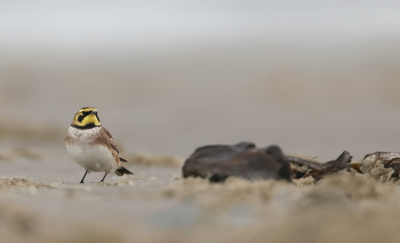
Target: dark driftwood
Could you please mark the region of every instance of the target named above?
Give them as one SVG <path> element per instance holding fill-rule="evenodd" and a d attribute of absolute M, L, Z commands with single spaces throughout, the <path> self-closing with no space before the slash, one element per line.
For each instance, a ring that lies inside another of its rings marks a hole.
<path fill-rule="evenodd" d="M 267 179 L 271 178 L 280 179 L 284 179 L 290 181 L 293 177 L 297 179 L 311 175 L 317 180 L 321 179 L 325 175 L 337 172 L 352 167 L 357 169 L 360 168 L 350 163 L 352 158 L 349 152 L 345 151 L 336 159 L 322 164 L 318 162 L 303 159 L 291 156 L 284 156 L 281 150 L 278 146 L 272 146 L 265 148 L 258 148 L 252 143 L 243 142 L 232 146 L 228 145 L 211 145 L 198 148 L 186 161 L 182 169 L 184 179 L 190 176 L 208 178 L 212 181 L 223 181 L 230 176 L 235 176 L 247 179 Z M 300 166 L 290 169 L 290 163 Z M 300 168 L 305 166 L 306 169 Z"/>
<path fill-rule="evenodd" d="M 375 153 L 370 153 L 366 155 L 363 159 L 363 162 L 366 161 L 364 160 L 373 156 L 376 156 L 376 160 L 378 160 L 383 164 L 385 168 L 391 168 L 395 171 L 394 172 L 392 175 L 392 177 L 399 177 L 400 165 L 400 153 L 396 152 L 373 152 Z"/>
<path fill-rule="evenodd" d="M 308 160 L 299 158 L 297 157 L 290 156 L 286 156 L 286 159 L 291 163 L 296 164 L 300 166 L 305 166 L 310 169 L 317 170 L 323 169 L 320 163 L 318 162 Z"/>
<path fill-rule="evenodd" d="M 309 171 L 309 175 L 313 176 L 317 180 L 322 178 L 325 175 L 337 172 L 341 170 L 350 168 L 353 164 L 350 164 L 352 157 L 349 152 L 345 151 L 335 160 L 331 161 L 322 164 L 317 162 L 290 156 L 286 156 L 286 159 L 291 163 L 301 166 L 306 166 L 308 171 Z M 296 179 L 301 178 L 308 175 L 299 171 L 293 170 Z"/>
<path fill-rule="evenodd" d="M 292 173 L 290 169 L 289 163 L 278 146 L 272 146 L 265 148 L 256 148 L 255 144 L 243 142 L 232 146 L 228 145 L 213 145 L 198 148 L 185 162 L 182 171 L 184 178 L 191 176 L 206 178 L 213 182 L 223 181 L 230 176 L 235 176 L 251 180 L 256 179 L 267 179 L 271 178 L 291 181 L 292 177 Z"/>

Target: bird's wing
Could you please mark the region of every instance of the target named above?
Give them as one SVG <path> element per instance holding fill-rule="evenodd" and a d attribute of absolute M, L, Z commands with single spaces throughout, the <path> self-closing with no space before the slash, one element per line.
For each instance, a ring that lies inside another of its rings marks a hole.
<path fill-rule="evenodd" d="M 106 134 L 109 139 L 109 144 L 111 148 L 119 154 L 119 151 L 116 144 L 115 143 L 113 138 L 111 134 L 107 129 L 103 127 L 104 129 L 105 134 Z M 128 161 L 120 157 L 119 156 L 119 160 L 122 162 L 128 162 Z"/>
<path fill-rule="evenodd" d="M 119 152 L 119 151 L 116 144 L 115 143 L 113 138 L 111 134 L 107 129 L 103 127 L 104 129 L 104 131 L 109 139 L 109 141 L 111 148 L 117 152 L 118 154 Z"/>

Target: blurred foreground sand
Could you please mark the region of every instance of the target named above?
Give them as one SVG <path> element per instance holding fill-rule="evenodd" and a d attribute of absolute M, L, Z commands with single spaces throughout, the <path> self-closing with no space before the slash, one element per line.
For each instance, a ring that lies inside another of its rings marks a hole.
<path fill-rule="evenodd" d="M 344 173 L 328 177 L 313 185 L 306 182 L 289 183 L 271 180 L 252 182 L 231 178 L 222 184 L 210 184 L 207 180 L 190 178 L 186 180 L 181 179 L 179 164 L 181 160 L 166 156 L 132 155 L 124 154 L 134 160 L 127 166 L 136 174 L 130 177 L 126 176 L 121 178 L 111 175 L 101 184 L 96 183 L 102 178 L 102 173 L 90 173 L 84 185 L 78 183 L 84 171 L 65 155 L 64 151 L 50 144 L 15 150 L 12 145 L 2 144 L 4 155 L 0 162 L 0 231 L 3 242 L 183 242 L 329 242 L 398 242 L 400 235 L 398 228 L 400 221 L 400 193 L 397 182 L 380 182 L 367 175 Z"/>

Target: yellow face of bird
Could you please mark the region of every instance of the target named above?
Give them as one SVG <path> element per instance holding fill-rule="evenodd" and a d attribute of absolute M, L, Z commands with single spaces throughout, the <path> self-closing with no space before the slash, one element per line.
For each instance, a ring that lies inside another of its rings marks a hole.
<path fill-rule="evenodd" d="M 89 128 L 99 126 L 101 125 L 100 120 L 98 117 L 97 113 L 97 109 L 93 107 L 85 107 L 81 109 L 76 113 L 72 122 L 72 126 L 78 127 L 81 128 Z"/>

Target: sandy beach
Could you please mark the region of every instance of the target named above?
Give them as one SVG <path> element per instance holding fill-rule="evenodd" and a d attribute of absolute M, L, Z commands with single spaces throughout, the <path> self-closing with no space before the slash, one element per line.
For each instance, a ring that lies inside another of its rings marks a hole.
<path fill-rule="evenodd" d="M 353 243 L 400 242 L 400 183 L 388 178 L 388 171 L 374 163 L 361 174 L 349 171 L 325 177 L 316 183 L 306 179 L 291 183 L 272 180 L 252 182 L 230 177 L 225 183 L 210 184 L 206 179 L 193 178 L 182 179 L 181 166 L 197 147 L 213 144 L 236 144 L 243 141 L 256 143 L 259 148 L 278 144 L 285 154 L 323 162 L 335 159 L 346 149 L 353 157 L 353 162 L 360 162 L 366 154 L 377 151 L 400 152 L 400 71 L 400 34 L 399 3 L 392 1 L 370 2 L 263 1 L 247 1 L 248 5 L 237 2 L 179 1 L 155 1 L 72 1 L 66 4 L 48 1 L 1 4 L 0 16 L 0 242 L 59 242 L 218 243 L 222 242 L 317 243 Z M 111 132 L 133 175 L 121 177 L 110 174 L 104 183 L 99 183 L 104 173 L 90 173 L 80 185 L 84 170 L 69 157 L 64 145 L 65 134 L 75 113 L 84 106 L 96 106 L 103 126 Z"/>
<path fill-rule="evenodd" d="M 0 193 L 0 219 L 2 239 L 6 242 L 107 242 L 263 242 L 322 242 L 374 242 L 378 241 L 397 242 L 399 236 L 398 225 L 400 213 L 398 209 L 400 194 L 398 182 L 375 179 L 368 174 L 359 174 L 352 172 L 344 172 L 327 177 L 315 184 L 301 179 L 292 183 L 272 180 L 262 181 L 248 181 L 236 178 L 230 178 L 224 183 L 209 183 L 208 180 L 197 178 L 182 179 L 180 165 L 182 160 L 173 157 L 138 154 L 124 154 L 134 160 L 127 165 L 134 175 L 121 177 L 110 175 L 104 183 L 98 183 L 103 173 L 92 173 L 88 175 L 85 184 L 78 183 L 84 171 L 67 156 L 62 148 L 48 144 L 39 144 L 29 149 L 3 149 L 1 162 Z M 45 151 L 52 151 L 51 155 Z"/>
<path fill-rule="evenodd" d="M 123 78 L 130 77 L 134 80 L 140 80 L 137 75 L 127 72 L 116 75 L 121 80 L 108 84 L 116 76 L 98 75 L 92 79 L 87 73 L 105 73 L 98 69 L 81 72 L 75 69 L 60 71 L 36 71 L 40 81 L 34 83 L 33 93 L 24 85 L 34 76 L 20 77 L 19 72 L 10 74 L 10 69 L 4 69 L 0 74 L 2 115 L 0 121 L 0 225 L 2 238 L 6 242 L 233 242 L 378 242 L 398 242 L 399 204 L 399 188 L 396 182 L 380 182 L 365 175 L 343 174 L 325 178 L 315 185 L 268 181 L 251 182 L 231 178 L 223 184 L 212 184 L 202 179 L 181 179 L 181 164 L 197 147 L 209 144 L 232 144 L 242 141 L 251 141 L 262 147 L 272 144 L 279 144 L 285 153 L 324 162 L 334 159 L 345 149 L 354 156 L 354 161 L 360 161 L 365 154 L 377 151 L 399 151 L 397 96 L 387 100 L 387 94 L 393 87 L 376 82 L 371 84 L 349 83 L 355 87 L 367 88 L 366 93 L 349 91 L 343 97 L 328 93 L 333 86 L 337 92 L 341 91 L 340 82 L 325 88 L 304 82 L 306 92 L 291 101 L 271 94 L 270 86 L 266 86 L 267 97 L 263 97 L 257 90 L 260 80 L 247 83 L 255 95 L 243 95 L 243 86 L 230 86 L 229 80 L 219 84 L 203 83 L 194 88 L 188 83 L 183 82 L 161 87 L 162 93 L 157 85 L 162 83 L 164 71 L 154 77 L 147 87 L 134 95 L 129 94 L 142 85 L 134 82 L 126 83 Z M 87 176 L 85 184 L 78 184 L 85 171 L 70 159 L 64 147 L 64 136 L 74 114 L 79 108 L 92 104 L 98 109 L 102 123 L 112 134 L 121 151 L 121 156 L 131 161 L 127 167 L 136 174 L 119 178 L 114 175 L 107 176 L 105 183 L 97 184 L 104 174 L 92 173 Z M 104 99 L 107 93 L 119 98 L 122 87 L 127 89 L 122 98 Z M 171 77 L 175 77 L 181 70 L 176 66 Z M 285 94 L 287 88 L 273 88 Z M 81 80 L 89 80 L 82 89 Z M 203 97 L 203 92 L 209 93 L 207 101 Z M 15 92 L 15 96 L 7 96 L 7 92 Z M 164 65 L 154 67 L 163 71 Z M 224 93 L 227 87 L 231 87 L 228 93 Z M 311 98 L 316 95 L 315 103 Z"/>

